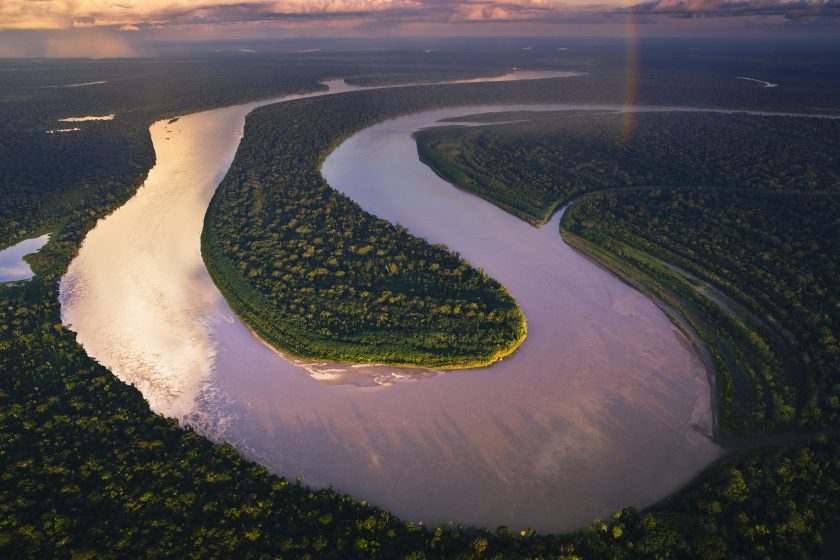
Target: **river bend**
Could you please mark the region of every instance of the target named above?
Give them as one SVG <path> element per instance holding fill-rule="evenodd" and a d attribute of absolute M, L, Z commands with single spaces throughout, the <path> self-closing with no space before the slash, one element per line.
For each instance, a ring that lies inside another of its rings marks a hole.
<path fill-rule="evenodd" d="M 150 128 L 158 162 L 134 197 L 91 230 L 61 284 L 62 316 L 90 355 L 141 390 L 154 410 L 190 423 L 212 439 L 229 441 L 249 457 L 286 476 L 302 475 L 307 484 L 334 486 L 412 520 L 432 524 L 451 519 L 463 523 L 564 532 L 626 505 L 645 506 L 675 490 L 722 452 L 706 435 L 711 430 L 710 393 L 705 368 L 670 322 L 650 301 L 571 250 L 558 235 L 558 215 L 542 228 L 533 228 L 485 201 L 448 185 L 418 161 L 411 132 L 445 117 L 522 108 L 516 105 L 458 108 L 412 115 L 365 129 L 339 146 L 326 160 L 322 171 L 330 184 L 381 217 L 401 223 L 418 236 L 447 245 L 506 285 L 525 311 L 530 335 L 519 352 L 489 368 L 444 373 L 379 366 L 355 366 L 287 360 L 258 341 L 235 317 L 208 276 L 200 256 L 200 234 L 207 205 L 230 164 L 242 135 L 246 115 L 261 102 L 182 116 L 177 122 L 159 121 Z M 549 105 L 534 109 L 582 109 L 581 105 Z M 336 80 L 331 91 L 351 89 Z"/>

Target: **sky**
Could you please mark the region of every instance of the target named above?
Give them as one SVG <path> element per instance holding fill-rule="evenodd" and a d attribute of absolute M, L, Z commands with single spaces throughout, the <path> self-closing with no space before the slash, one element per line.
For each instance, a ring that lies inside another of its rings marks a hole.
<path fill-rule="evenodd" d="M 304 37 L 502 36 L 612 36 L 632 22 L 640 35 L 710 37 L 771 36 L 807 36 L 840 37 L 840 0 L 393 0 L 128 0 L 1 0 L 0 5 L 0 56 L 132 56 L 156 41 Z"/>

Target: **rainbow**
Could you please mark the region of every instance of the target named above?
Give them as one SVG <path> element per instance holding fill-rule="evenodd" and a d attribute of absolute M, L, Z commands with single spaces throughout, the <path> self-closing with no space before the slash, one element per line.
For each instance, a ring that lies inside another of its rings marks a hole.
<path fill-rule="evenodd" d="M 626 65 L 627 69 L 626 88 L 624 99 L 624 110 L 622 122 L 622 140 L 625 145 L 630 141 L 635 127 L 636 115 L 633 110 L 638 104 L 638 88 L 639 56 L 638 49 L 639 31 L 634 12 L 630 9 L 627 13 L 626 30 Z"/>

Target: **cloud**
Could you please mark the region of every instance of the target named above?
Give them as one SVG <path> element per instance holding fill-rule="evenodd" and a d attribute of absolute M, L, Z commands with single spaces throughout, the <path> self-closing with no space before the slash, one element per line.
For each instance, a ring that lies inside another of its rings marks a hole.
<path fill-rule="evenodd" d="M 429 3 L 422 0 L 262 0 L 250 2 L 234 2 L 226 0 L 131 0 L 121 3 L 116 3 L 99 0 L 4 0 L 0 5 L 0 28 L 43 29 L 64 28 L 85 25 L 92 25 L 118 27 L 125 24 L 134 25 L 153 23 L 162 24 L 223 23 L 242 21 L 256 21 L 331 15 L 335 17 L 354 15 L 372 15 L 378 13 L 396 13 L 406 10 L 419 10 Z"/>
<path fill-rule="evenodd" d="M 518 3 L 510 2 L 475 1 L 471 2 L 453 3 L 453 13 L 448 20 L 453 22 L 466 21 L 531 21 L 554 17 L 563 13 L 567 14 L 570 10 L 562 6 L 544 1 L 527 1 Z"/>
<path fill-rule="evenodd" d="M 810 18 L 840 18 L 840 0 L 652 0 L 638 4 L 619 11 L 643 14 L 666 15 L 676 17 L 714 17 L 781 16 L 789 19 Z"/>
<path fill-rule="evenodd" d="M 571 24 L 612 21 L 631 15 L 644 15 L 653 18 L 716 18 L 780 16 L 787 19 L 818 18 L 828 20 L 840 20 L 840 0 L 650 0 L 639 3 L 635 0 L 304 0 L 259 0 L 239 2 L 227 0 L 126 0 L 117 3 L 99 0 L 3 0 L 0 4 L 0 29 L 50 29 L 97 28 L 130 31 L 188 26 L 211 26 L 256 23 L 278 24 L 293 27 L 315 23 L 337 27 L 380 25 L 514 23 Z"/>

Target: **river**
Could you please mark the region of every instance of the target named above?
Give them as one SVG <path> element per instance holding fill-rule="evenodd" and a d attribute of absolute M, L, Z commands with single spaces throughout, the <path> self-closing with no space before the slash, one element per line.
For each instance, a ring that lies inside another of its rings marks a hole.
<path fill-rule="evenodd" d="M 175 122 L 157 121 L 150 129 L 158 161 L 135 196 L 90 231 L 61 284 L 62 317 L 91 356 L 140 389 L 154 410 L 183 420 L 215 440 L 226 440 L 273 471 L 315 485 L 330 485 L 392 510 L 405 519 L 433 524 L 446 520 L 472 524 L 565 532 L 626 505 L 644 506 L 669 494 L 722 453 L 706 436 L 711 429 L 710 391 L 703 365 L 663 314 L 651 302 L 567 247 L 557 232 L 558 215 L 542 228 L 534 228 L 484 201 L 448 185 L 418 161 L 411 132 L 438 119 L 490 110 L 473 107 L 425 113 L 386 122 L 361 132 L 339 146 L 323 165 L 326 180 L 371 211 L 435 242 L 445 243 L 507 286 L 527 315 L 530 335 L 519 352 L 489 368 L 441 373 L 379 366 L 348 366 L 287 360 L 255 339 L 233 314 L 207 275 L 200 254 L 200 233 L 208 202 L 231 162 L 243 131 L 246 114 L 265 101 L 184 116 Z M 331 92 L 353 89 L 336 80 Z M 519 106 L 495 106 L 491 110 L 517 110 Z M 582 108 L 556 105 L 530 108 Z"/>

